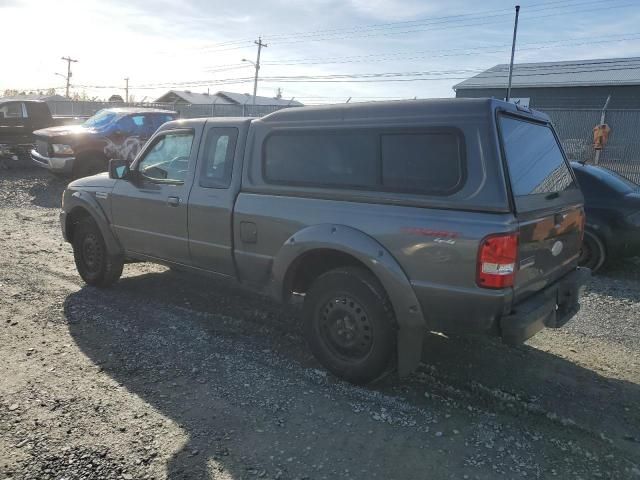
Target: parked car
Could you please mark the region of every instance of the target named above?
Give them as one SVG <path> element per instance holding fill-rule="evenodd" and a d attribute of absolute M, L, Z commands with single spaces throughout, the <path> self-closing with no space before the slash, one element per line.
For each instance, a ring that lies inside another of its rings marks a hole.
<path fill-rule="evenodd" d="M 47 128 L 34 132 L 36 147 L 30 153 L 35 164 L 48 169 L 54 172 L 79 178 L 107 170 L 110 157 L 132 161 L 145 143 L 162 124 L 177 118 L 177 112 L 158 109 L 136 108 L 109 108 L 100 111 L 80 125 L 65 127 Z"/>
<path fill-rule="evenodd" d="M 29 153 L 34 144 L 33 132 L 39 129 L 67 123 L 80 122 L 80 119 L 72 117 L 53 117 L 46 103 L 42 101 L 32 100 L 0 99 L 0 165 L 6 165 L 29 164 Z"/>
<path fill-rule="evenodd" d="M 258 119 L 234 118 L 195 119 L 170 122 L 161 127 L 133 163 L 111 160 L 109 173 L 73 181 L 64 192 L 61 219 L 64 238 L 72 243 L 78 272 L 87 284 L 105 287 L 119 279 L 125 262 L 151 261 L 236 282 L 283 301 L 302 300 L 305 337 L 318 360 L 333 373 L 355 383 L 378 379 L 396 360 L 400 376 L 411 372 L 419 363 L 425 331 L 497 335 L 509 343 L 520 343 L 545 327 L 560 328 L 579 310 L 578 295 L 590 272 L 577 267 L 583 230 L 583 198 L 547 115 L 493 99 L 448 99 L 285 109 Z"/>
<path fill-rule="evenodd" d="M 570 162 L 585 197 L 586 227 L 580 263 L 596 272 L 612 259 L 640 255 L 640 186 L 612 171 L 604 167 L 575 162 Z"/>

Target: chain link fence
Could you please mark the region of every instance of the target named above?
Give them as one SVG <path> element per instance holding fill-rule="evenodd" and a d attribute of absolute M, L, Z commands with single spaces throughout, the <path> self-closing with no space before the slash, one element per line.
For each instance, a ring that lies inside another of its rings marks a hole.
<path fill-rule="evenodd" d="M 89 101 L 49 101 L 47 103 L 53 115 L 58 116 L 83 117 L 90 117 L 100 110 L 105 108 L 128 107 L 155 108 L 176 111 L 180 114 L 181 118 L 219 117 L 260 117 L 283 108 L 290 108 L 286 106 L 242 104 L 213 104 L 207 105 L 199 104 L 142 103 L 103 102 Z"/>
<path fill-rule="evenodd" d="M 605 122 L 611 129 L 607 143 L 601 152 L 599 160 L 599 164 L 616 172 L 635 182 L 640 184 L 640 110 L 632 109 L 613 109 L 605 111 Z M 595 151 L 593 147 L 593 128 L 601 122 L 602 109 L 573 109 L 545 108 L 542 110 L 551 117 L 568 157 L 573 160 L 593 162 L 595 157 Z"/>

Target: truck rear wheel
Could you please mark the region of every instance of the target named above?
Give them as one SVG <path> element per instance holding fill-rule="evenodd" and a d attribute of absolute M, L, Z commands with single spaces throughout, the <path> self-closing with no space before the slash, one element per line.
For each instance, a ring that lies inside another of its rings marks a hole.
<path fill-rule="evenodd" d="M 381 377 L 389 371 L 395 357 L 396 341 L 396 331 L 393 311 L 382 286 L 372 274 L 363 268 L 347 267 L 335 269 L 323 274 L 316 279 L 305 296 L 304 309 L 304 334 L 311 351 L 322 365 L 337 376 L 353 383 L 368 383 Z"/>
<path fill-rule="evenodd" d="M 103 237 L 98 226 L 92 218 L 85 218 L 79 222 L 75 229 L 73 239 L 73 244 L 74 258 L 77 270 L 84 281 L 89 285 L 101 287 L 106 287 L 114 283 L 120 278 L 123 268 L 123 260 L 108 253 Z"/>

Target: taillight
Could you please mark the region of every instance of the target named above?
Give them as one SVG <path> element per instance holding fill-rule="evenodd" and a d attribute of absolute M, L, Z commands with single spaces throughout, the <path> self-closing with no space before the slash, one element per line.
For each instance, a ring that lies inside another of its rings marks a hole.
<path fill-rule="evenodd" d="M 504 288 L 513 286 L 516 272 L 518 245 L 518 233 L 490 235 L 482 240 L 478 254 L 477 283 L 480 287 L 496 289 Z"/>

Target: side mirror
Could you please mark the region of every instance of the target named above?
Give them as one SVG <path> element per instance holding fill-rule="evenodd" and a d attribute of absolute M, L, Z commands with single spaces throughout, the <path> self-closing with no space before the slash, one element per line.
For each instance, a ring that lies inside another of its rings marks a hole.
<path fill-rule="evenodd" d="M 129 164 L 126 160 L 116 159 L 109 159 L 109 177 L 112 179 L 123 179 L 127 177 L 130 173 Z"/>

